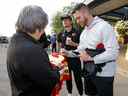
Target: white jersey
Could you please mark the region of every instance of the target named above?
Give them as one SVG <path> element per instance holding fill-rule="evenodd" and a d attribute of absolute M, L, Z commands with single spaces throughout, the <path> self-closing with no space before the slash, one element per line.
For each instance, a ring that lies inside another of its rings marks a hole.
<path fill-rule="evenodd" d="M 92 49 L 96 49 L 96 46 L 100 43 L 102 43 L 104 46 L 105 50 L 106 51 L 101 54 L 97 55 L 93 58 L 95 63 L 95 64 L 102 63 L 114 60 L 116 60 L 118 56 L 119 48 L 118 43 L 116 37 L 116 33 L 114 31 L 112 26 L 108 23 L 100 18 L 96 16 L 96 18 L 95 16 L 92 22 L 89 26 L 85 28 L 80 37 L 80 42 L 77 50 L 80 51 L 85 50 L 87 48 Z M 111 62 L 110 62 L 105 65 L 102 69 L 103 69 L 101 73 L 100 74 L 98 71 L 97 76 L 108 77 L 114 76 L 114 75 L 116 71 L 116 65 L 117 65 L 115 61 Z"/>

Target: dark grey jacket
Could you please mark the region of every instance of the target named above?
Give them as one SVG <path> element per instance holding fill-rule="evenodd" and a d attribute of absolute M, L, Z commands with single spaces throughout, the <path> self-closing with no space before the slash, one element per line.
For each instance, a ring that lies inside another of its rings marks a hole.
<path fill-rule="evenodd" d="M 52 90 L 59 80 L 59 73 L 57 70 L 53 70 L 49 62 L 48 56 L 44 49 L 40 45 L 40 43 L 25 33 L 19 32 L 18 32 L 12 37 L 8 50 L 7 59 L 7 63 L 8 75 L 9 75 L 12 92 L 12 96 L 50 96 L 52 91 Z"/>

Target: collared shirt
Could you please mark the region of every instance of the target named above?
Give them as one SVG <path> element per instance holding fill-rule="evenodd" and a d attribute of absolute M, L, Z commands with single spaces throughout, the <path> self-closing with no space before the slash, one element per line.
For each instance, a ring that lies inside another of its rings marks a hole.
<path fill-rule="evenodd" d="M 73 42 L 78 43 L 79 43 L 80 36 L 80 32 L 74 28 L 71 28 L 73 29 L 69 32 L 66 31 L 66 30 L 63 32 L 61 38 L 62 36 L 61 40 L 62 38 L 61 42 L 62 40 L 61 44 L 62 42 L 62 48 L 65 48 L 67 50 L 74 50 L 78 48 L 73 46 L 67 45 L 66 44 L 66 38 L 69 37 L 70 37 Z"/>
<path fill-rule="evenodd" d="M 101 54 L 98 55 L 93 58 L 95 63 L 95 64 L 102 63 L 113 60 L 116 60 L 118 55 L 119 49 L 119 48 L 116 38 L 116 33 L 114 31 L 112 26 L 102 19 L 96 16 L 93 20 L 91 24 L 87 27 L 86 26 L 80 37 L 80 41 L 79 45 L 77 49 L 78 51 L 82 51 L 86 49 L 87 48 L 92 49 L 96 49 L 97 45 L 101 43 L 103 44 L 106 51 Z M 101 73 L 97 73 L 97 76 L 108 76 L 106 77 L 114 76 L 114 75 L 116 71 L 116 62 L 110 62 L 108 63 L 103 67 L 103 71 Z"/>

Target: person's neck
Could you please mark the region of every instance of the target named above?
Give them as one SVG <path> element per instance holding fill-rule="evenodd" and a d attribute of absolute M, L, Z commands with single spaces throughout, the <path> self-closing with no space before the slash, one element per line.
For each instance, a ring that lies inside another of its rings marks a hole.
<path fill-rule="evenodd" d="M 84 23 L 79 25 L 82 29 L 83 28 L 87 25 Z"/>
<path fill-rule="evenodd" d="M 66 29 L 67 32 L 71 32 L 72 28 L 71 26 L 70 28 Z"/>
<path fill-rule="evenodd" d="M 36 35 L 29 33 L 27 34 L 36 40 L 38 40 L 38 37 Z"/>
<path fill-rule="evenodd" d="M 88 18 L 87 22 L 87 26 L 89 26 L 93 21 L 94 18 L 91 14 Z"/>

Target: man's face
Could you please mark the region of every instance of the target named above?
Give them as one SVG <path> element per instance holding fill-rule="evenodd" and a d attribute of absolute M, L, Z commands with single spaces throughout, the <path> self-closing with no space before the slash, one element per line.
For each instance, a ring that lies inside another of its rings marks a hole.
<path fill-rule="evenodd" d="M 83 26 L 87 25 L 87 22 L 89 14 L 88 10 L 84 8 L 80 8 L 82 9 L 76 11 L 73 15 L 76 19 L 77 23 L 81 26 Z"/>
<path fill-rule="evenodd" d="M 64 27 L 66 28 L 67 27 L 71 27 L 72 25 L 72 21 L 69 19 L 64 19 L 63 22 L 62 22 Z"/>
<path fill-rule="evenodd" d="M 70 31 L 72 28 L 72 21 L 69 19 L 64 19 L 62 23 L 63 23 L 64 28 L 68 31 Z"/>

